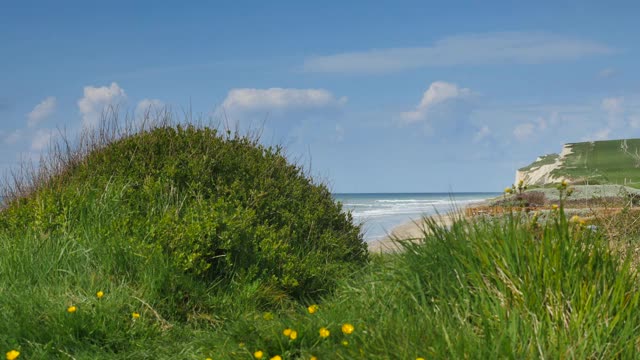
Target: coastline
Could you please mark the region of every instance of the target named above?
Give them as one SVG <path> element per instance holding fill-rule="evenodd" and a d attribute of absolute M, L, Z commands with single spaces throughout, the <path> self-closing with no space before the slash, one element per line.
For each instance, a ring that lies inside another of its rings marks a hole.
<path fill-rule="evenodd" d="M 442 214 L 438 214 L 420 217 L 419 219 L 411 220 L 393 228 L 389 234 L 381 238 L 368 243 L 368 248 L 371 253 L 390 253 L 400 251 L 401 249 L 395 240 L 400 239 L 416 241 L 419 240 L 427 229 L 425 229 L 425 219 L 433 219 L 439 226 L 449 227 L 457 220 L 465 218 L 465 210 L 470 207 L 485 206 L 489 204 L 497 198 L 486 198 L 485 200 L 477 203 L 467 205 L 461 208 L 456 208 Z"/>
<path fill-rule="evenodd" d="M 425 225 L 425 219 L 431 219 L 435 220 L 437 224 L 447 227 L 451 226 L 455 220 L 464 217 L 464 209 L 458 209 L 447 213 L 422 217 L 419 219 L 409 221 L 393 228 L 389 234 L 382 238 L 368 243 L 369 251 L 373 253 L 390 253 L 399 251 L 401 248 L 395 239 L 417 240 L 421 238 L 426 230 Z"/>

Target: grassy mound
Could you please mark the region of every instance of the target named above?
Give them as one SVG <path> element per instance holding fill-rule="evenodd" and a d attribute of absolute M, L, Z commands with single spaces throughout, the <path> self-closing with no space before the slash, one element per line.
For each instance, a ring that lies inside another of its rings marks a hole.
<path fill-rule="evenodd" d="M 227 319 L 242 315 L 236 310 L 251 302 L 251 308 L 272 309 L 284 306 L 290 301 L 314 299 L 332 290 L 339 281 L 367 262 L 368 254 L 359 229 L 333 200 L 327 187 L 317 184 L 298 166 L 289 164 L 279 148 L 265 147 L 252 138 L 226 134 L 204 127 L 178 125 L 157 127 L 120 136 L 101 134 L 72 149 L 57 150 L 32 184 L 19 181 L 0 212 L 0 307 L 7 310 L 0 313 L 0 345 L 11 346 L 26 339 L 48 356 L 87 344 L 114 354 L 177 323 L 219 326 Z M 132 323 L 129 318 L 133 312 L 143 315 Z M 99 300 L 96 295 L 99 290 L 105 294 Z M 73 305 L 75 312 L 64 311 Z"/>

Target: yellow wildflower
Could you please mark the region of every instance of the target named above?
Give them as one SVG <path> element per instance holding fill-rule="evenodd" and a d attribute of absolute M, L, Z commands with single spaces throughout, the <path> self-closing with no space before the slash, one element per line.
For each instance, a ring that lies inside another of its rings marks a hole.
<path fill-rule="evenodd" d="M 310 360 L 317 360 L 319 359 L 315 356 L 311 356 Z"/>
<path fill-rule="evenodd" d="M 349 335 L 349 334 L 353 333 L 354 329 L 354 327 L 353 325 L 349 323 L 346 323 L 342 325 L 342 331 L 345 335 Z"/>
<path fill-rule="evenodd" d="M 69 313 L 73 313 L 77 311 L 77 307 L 75 306 L 70 306 L 67 308 L 67 312 Z"/>
<path fill-rule="evenodd" d="M 289 337 L 291 335 L 292 329 L 288 328 L 287 328 L 283 330 L 283 335 Z"/>
<path fill-rule="evenodd" d="M 140 314 L 136 312 L 133 312 L 132 314 L 132 318 L 134 319 L 138 319 L 140 318 Z"/>
<path fill-rule="evenodd" d="M 96 297 L 99 299 L 100 299 L 104 296 L 104 292 L 103 291 L 99 291 L 96 293 Z"/>
<path fill-rule="evenodd" d="M 562 180 L 561 185 L 561 186 L 566 187 L 567 187 L 568 183 L 566 180 Z"/>
<path fill-rule="evenodd" d="M 417 357 L 416 360 L 425 360 L 425 359 L 421 357 Z"/>
<path fill-rule="evenodd" d="M 254 352 L 254 355 L 253 353 L 255 359 L 262 359 L 264 355 L 262 351 L 258 350 Z"/>
<path fill-rule="evenodd" d="M 289 337 L 291 340 L 295 340 L 297 337 L 297 331 L 293 330 L 290 333 Z"/>
<path fill-rule="evenodd" d="M 349 344 L 347 340 L 343 340 L 342 343 L 343 346 L 348 346 Z"/>
<path fill-rule="evenodd" d="M 579 216 L 578 215 L 573 215 L 569 221 L 571 222 L 571 223 L 583 225 L 586 224 L 586 221 Z"/>
<path fill-rule="evenodd" d="M 276 355 L 272 357 L 271 356 L 270 360 L 282 360 L 282 357 L 280 355 Z"/>
<path fill-rule="evenodd" d="M 319 333 L 320 337 L 325 338 L 329 337 L 330 336 L 330 332 L 327 328 L 323 327 L 319 329 Z"/>
<path fill-rule="evenodd" d="M 15 350 L 12 350 L 6 353 L 6 359 L 9 360 L 14 360 L 18 358 L 20 354 L 20 352 Z"/>
<path fill-rule="evenodd" d="M 207 358 L 204 360 L 212 360 L 212 358 Z"/>
<path fill-rule="evenodd" d="M 512 188 L 508 187 L 507 186 L 504 190 L 505 193 L 510 194 L 512 193 Z"/>
<path fill-rule="evenodd" d="M 552 210 L 557 210 L 558 209 L 558 205 L 556 204 L 552 204 Z"/>
<path fill-rule="evenodd" d="M 312 305 L 310 305 L 307 309 L 310 314 L 313 314 L 317 312 L 319 307 L 317 306 L 319 305 L 314 304 Z"/>

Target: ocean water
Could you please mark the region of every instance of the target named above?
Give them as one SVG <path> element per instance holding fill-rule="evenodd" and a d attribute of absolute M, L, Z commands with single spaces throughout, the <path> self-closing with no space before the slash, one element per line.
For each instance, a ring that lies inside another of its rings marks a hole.
<path fill-rule="evenodd" d="M 433 215 L 437 213 L 443 214 L 457 208 L 463 208 L 467 205 L 500 195 L 500 193 L 366 193 L 336 193 L 333 198 L 342 203 L 345 209 L 351 211 L 355 222 L 363 223 L 364 238 L 368 242 L 374 241 L 384 237 L 395 227 L 413 220 L 418 220 L 425 216 Z"/>

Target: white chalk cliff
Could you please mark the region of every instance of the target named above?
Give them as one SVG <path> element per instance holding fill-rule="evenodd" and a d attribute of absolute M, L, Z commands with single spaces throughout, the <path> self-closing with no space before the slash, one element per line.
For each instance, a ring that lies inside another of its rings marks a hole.
<path fill-rule="evenodd" d="M 566 156 L 572 153 L 572 144 L 566 144 L 559 155 L 553 154 L 547 155 L 544 157 L 538 157 L 534 163 L 525 168 L 520 169 L 516 171 L 515 181 L 514 184 L 518 184 L 521 179 L 526 185 L 543 185 L 551 183 L 561 182 L 563 180 L 570 180 L 563 176 L 555 177 L 551 174 L 553 170 L 557 169 L 563 165 L 563 162 Z M 552 163 L 543 160 L 554 157 L 555 157 L 555 161 Z"/>

